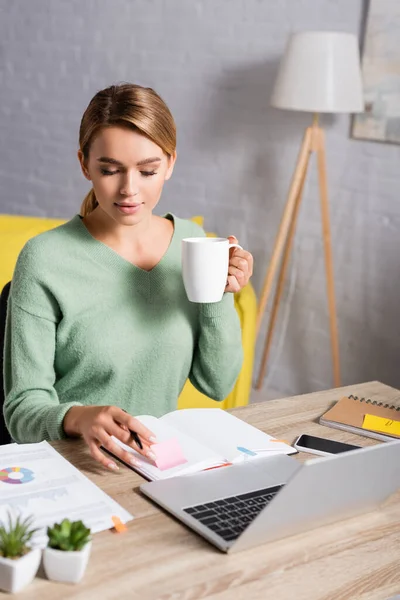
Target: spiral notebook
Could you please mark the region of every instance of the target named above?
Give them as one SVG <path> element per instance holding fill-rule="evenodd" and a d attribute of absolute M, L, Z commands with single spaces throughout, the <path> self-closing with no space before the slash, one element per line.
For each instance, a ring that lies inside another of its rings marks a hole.
<path fill-rule="evenodd" d="M 366 426 L 366 423 L 377 423 L 380 419 L 396 422 L 400 421 L 400 405 L 395 405 L 380 401 L 367 398 L 361 398 L 351 395 L 348 397 L 343 397 L 329 410 L 320 417 L 319 423 L 334 428 L 385 441 L 393 441 L 393 439 L 400 438 L 400 435 L 395 433 L 383 433 L 370 426 Z M 379 419 L 372 419 L 376 417 Z"/>

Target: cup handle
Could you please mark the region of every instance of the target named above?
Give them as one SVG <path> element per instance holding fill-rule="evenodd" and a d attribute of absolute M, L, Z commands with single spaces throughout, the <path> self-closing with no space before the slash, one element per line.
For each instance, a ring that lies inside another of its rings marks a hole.
<path fill-rule="evenodd" d="M 235 247 L 242 249 L 243 249 L 242 246 L 238 245 L 240 244 L 234 244 L 232 243 L 228 245 L 229 249 Z"/>

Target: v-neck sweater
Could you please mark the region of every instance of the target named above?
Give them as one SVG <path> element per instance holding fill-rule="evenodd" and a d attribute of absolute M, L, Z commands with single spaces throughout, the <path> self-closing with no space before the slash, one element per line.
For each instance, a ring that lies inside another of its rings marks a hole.
<path fill-rule="evenodd" d="M 205 236 L 203 229 L 193 222 L 169 214 L 164 216 L 173 222 L 174 230 L 169 246 L 157 265 L 147 271 L 133 264 L 90 234 L 79 215 L 62 225 L 30 239 L 20 253 L 13 276 L 7 312 L 4 363 L 5 400 L 4 411 L 7 426 L 14 440 L 21 443 L 64 438 L 63 420 L 67 411 L 74 405 L 116 405 L 134 415 L 146 414 L 160 416 L 176 408 L 178 397 L 188 377 L 199 391 L 216 400 L 222 400 L 229 394 L 239 374 L 243 359 L 240 324 L 231 293 L 226 293 L 220 303 L 199 304 L 188 301 L 183 284 L 181 266 L 181 242 L 184 237 Z"/>

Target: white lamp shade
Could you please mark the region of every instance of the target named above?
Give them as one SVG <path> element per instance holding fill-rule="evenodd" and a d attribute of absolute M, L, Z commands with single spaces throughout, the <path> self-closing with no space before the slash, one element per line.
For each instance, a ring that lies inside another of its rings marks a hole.
<path fill-rule="evenodd" d="M 340 32 L 301 32 L 292 35 L 289 39 L 280 66 L 271 99 L 272 106 L 288 110 L 307 111 L 319 113 L 350 113 L 363 112 L 364 108 L 360 60 L 357 37 L 352 34 Z"/>

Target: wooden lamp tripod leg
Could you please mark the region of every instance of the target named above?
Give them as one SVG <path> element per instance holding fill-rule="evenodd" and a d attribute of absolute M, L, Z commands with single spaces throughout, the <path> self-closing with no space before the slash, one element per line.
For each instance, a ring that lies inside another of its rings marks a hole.
<path fill-rule="evenodd" d="M 323 129 L 319 128 L 317 150 L 317 158 L 319 182 L 324 247 L 327 287 L 328 305 L 330 320 L 330 327 L 333 365 L 334 383 L 335 387 L 340 387 L 340 374 L 339 353 L 338 334 L 334 288 L 333 265 L 331 243 L 327 181 L 325 151 L 325 142 Z"/>
<path fill-rule="evenodd" d="M 303 179 L 303 175 L 307 166 L 311 149 L 312 132 L 310 126 L 305 132 L 296 167 L 292 180 L 288 196 L 288 198 L 277 235 L 271 260 L 264 282 L 260 299 L 258 310 L 256 326 L 256 333 L 259 334 L 261 323 L 265 309 L 267 305 L 273 282 L 287 237 L 295 206 L 296 201 Z"/>
<path fill-rule="evenodd" d="M 318 172 L 324 248 L 331 341 L 333 364 L 334 383 L 336 387 L 340 386 L 340 372 L 338 334 L 334 288 L 333 266 L 329 214 L 324 135 L 323 131 L 318 125 L 318 118 L 314 117 L 314 122 L 312 127 L 307 128 L 299 154 L 295 171 L 292 180 L 284 212 L 276 239 L 272 256 L 262 289 L 257 318 L 256 331 L 259 336 L 262 319 L 267 305 L 273 282 L 284 247 L 285 249 L 284 256 L 281 267 L 265 345 L 256 390 L 261 388 L 265 372 L 266 364 L 271 344 L 280 301 L 283 292 L 284 282 L 292 245 L 310 153 L 316 150 L 317 156 Z"/>
<path fill-rule="evenodd" d="M 273 253 L 263 286 L 258 309 L 256 328 L 257 335 L 259 335 L 262 320 L 268 301 L 274 279 L 284 247 L 286 246 L 285 253 L 285 257 L 282 265 L 277 288 L 272 315 L 262 359 L 261 368 L 256 386 L 257 390 L 261 388 L 270 347 L 280 299 L 282 294 L 284 278 L 289 258 L 293 234 L 294 234 L 297 217 L 297 212 L 300 205 L 301 194 L 304 183 L 310 155 L 312 148 L 312 128 L 308 127 L 305 133 L 299 153 L 295 170 L 292 179 L 285 208 L 275 242 Z"/>
<path fill-rule="evenodd" d="M 257 390 L 261 389 L 265 374 L 268 357 L 272 342 L 279 306 L 283 291 L 287 269 L 289 263 L 292 246 L 296 229 L 297 222 L 307 170 L 308 162 L 307 162 L 304 169 L 303 176 L 298 192 L 295 204 L 283 258 L 271 313 L 266 341 L 264 347 L 259 374 L 256 386 Z"/>

